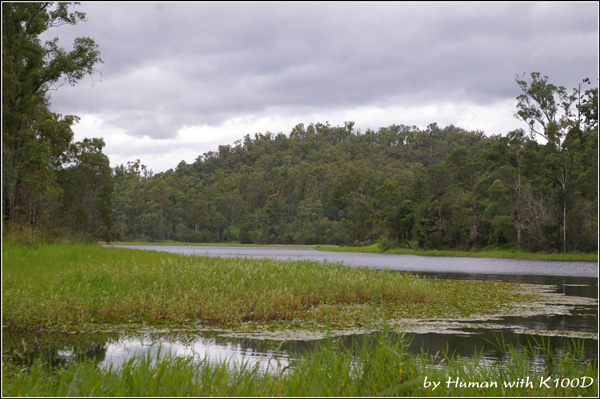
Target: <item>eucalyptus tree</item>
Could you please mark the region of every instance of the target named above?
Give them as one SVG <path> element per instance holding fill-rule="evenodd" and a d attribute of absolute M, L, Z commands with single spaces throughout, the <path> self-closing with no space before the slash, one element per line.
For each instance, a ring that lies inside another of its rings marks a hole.
<path fill-rule="evenodd" d="M 510 165 L 512 170 L 513 182 L 513 188 L 511 198 L 511 203 L 513 204 L 515 225 L 517 234 L 517 249 L 521 249 L 523 240 L 522 227 L 524 218 L 523 197 L 524 176 L 523 169 L 523 156 L 522 154 L 526 138 L 525 137 L 525 132 L 521 129 L 508 132 L 507 139 L 508 137 L 507 148 L 509 149 Z"/>
<path fill-rule="evenodd" d="M 546 154 L 546 168 L 550 173 L 551 178 L 561 187 L 562 217 L 562 231 L 563 251 L 567 252 L 567 197 L 573 164 L 573 155 L 578 150 L 575 145 L 576 135 L 580 136 L 582 112 L 588 109 L 581 109 L 581 90 L 582 84 L 589 83 L 589 79 L 585 79 L 573 93 L 569 95 L 566 88 L 549 83 L 547 76 L 543 76 L 538 72 L 532 72 L 529 79 L 525 79 L 525 74 L 516 77 L 516 81 L 522 92 L 517 98 L 518 102 L 516 117 L 526 122 L 530 129 L 532 138 L 538 136 L 547 141 L 545 146 Z M 577 116 L 573 112 L 573 107 L 576 103 Z"/>
<path fill-rule="evenodd" d="M 32 2 L 2 2 L 2 109 L 3 173 L 3 215 L 5 221 L 34 223 L 40 209 L 48 206 L 49 192 L 58 191 L 52 174 L 60 164 L 62 155 L 69 149 L 73 135 L 71 128 L 78 118 L 71 115 L 63 116 L 49 110 L 49 91 L 65 84 L 74 85 L 86 76 L 94 74 L 96 65 L 102 62 L 98 46 L 91 38 L 75 38 L 71 52 L 59 47 L 57 38 L 42 43 L 40 36 L 50 29 L 64 25 L 73 25 L 85 20 L 85 13 L 70 11 L 74 3 Z"/>

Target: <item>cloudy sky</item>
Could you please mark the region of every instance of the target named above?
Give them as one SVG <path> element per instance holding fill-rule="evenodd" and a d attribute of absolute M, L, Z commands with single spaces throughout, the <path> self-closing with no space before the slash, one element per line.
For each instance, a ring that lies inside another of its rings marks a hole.
<path fill-rule="evenodd" d="M 88 15 L 85 23 L 51 29 L 45 38 L 58 37 L 62 46 L 68 50 L 75 37 L 92 37 L 100 47 L 103 63 L 98 66 L 99 73 L 86 78 L 74 87 L 63 86 L 51 94 L 52 111 L 81 116 L 80 123 L 74 127 L 76 141 L 88 137 L 103 137 L 112 166 L 139 159 L 156 173 L 176 167 L 180 161 L 193 162 L 198 156 L 257 132 L 289 133 L 295 125 L 322 122 L 342 126 L 345 121 L 354 121 L 361 131 L 399 124 L 422 127 L 434 122 L 441 126 L 453 125 L 490 134 L 502 134 L 525 125 L 514 117 L 518 88 L 515 75 L 539 71 L 553 83 L 571 89 L 588 76 L 596 86 L 598 81 L 598 2 L 464 2 L 369 2 L 133 2 L 84 2 L 76 9 Z"/>

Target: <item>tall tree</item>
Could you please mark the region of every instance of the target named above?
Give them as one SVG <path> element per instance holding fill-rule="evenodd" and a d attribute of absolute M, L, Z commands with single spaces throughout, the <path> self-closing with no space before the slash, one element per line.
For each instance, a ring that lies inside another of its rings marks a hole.
<path fill-rule="evenodd" d="M 573 142 L 571 136 L 580 133 L 581 117 L 580 107 L 577 107 L 577 115 L 573 114 L 572 107 L 575 102 L 581 104 L 581 83 L 573 95 L 569 95 L 564 87 L 548 83 L 548 76 L 541 76 L 539 72 L 532 72 L 529 80 L 525 79 L 525 75 L 515 77 L 522 92 L 517 98 L 518 102 L 517 106 L 518 110 L 516 117 L 527 123 L 533 137 L 537 135 L 542 137 L 547 141 L 546 145 L 548 168 L 552 174 L 552 178 L 561 186 L 563 251 L 567 252 L 567 190 L 572 170 L 572 160 Z M 589 83 L 589 78 L 582 82 Z"/>
<path fill-rule="evenodd" d="M 71 127 L 78 119 L 73 116 L 63 116 L 49 111 L 49 90 L 63 83 L 74 85 L 86 76 L 94 73 L 96 64 L 102 62 L 97 44 L 90 38 L 76 38 L 71 51 L 66 51 L 58 45 L 58 38 L 41 43 L 40 35 L 52 28 L 67 24 L 72 25 L 85 20 L 85 13 L 70 11 L 74 3 L 32 2 L 3 2 L 2 7 L 2 74 L 3 188 L 3 219 L 9 222 L 33 221 L 40 207 L 49 205 L 40 200 L 53 187 L 47 184 L 38 185 L 36 191 L 28 188 L 39 178 L 41 170 L 51 171 L 60 164 L 61 155 L 67 151 L 73 136 Z"/>
<path fill-rule="evenodd" d="M 511 196 L 511 200 L 514 210 L 514 217 L 517 234 L 517 249 L 521 249 L 523 240 L 522 233 L 522 229 L 524 214 L 522 201 L 523 195 L 523 158 L 522 154 L 525 138 L 523 129 L 519 129 L 514 131 L 509 132 L 507 136 L 508 140 L 507 146 L 509 150 L 510 163 L 513 171 L 513 195 Z"/>
<path fill-rule="evenodd" d="M 525 79 L 525 74 L 516 77 L 516 81 L 522 92 L 517 98 L 518 102 L 517 106 L 518 110 L 515 116 L 527 123 L 530 128 L 532 136 L 539 135 L 547 141 L 557 146 L 561 144 L 564 138 L 561 134 L 559 123 L 560 113 L 561 108 L 564 103 L 569 101 L 569 97 L 565 88 L 561 86 L 557 86 L 548 82 L 548 76 L 540 76 L 540 72 L 532 72 L 529 79 Z"/>

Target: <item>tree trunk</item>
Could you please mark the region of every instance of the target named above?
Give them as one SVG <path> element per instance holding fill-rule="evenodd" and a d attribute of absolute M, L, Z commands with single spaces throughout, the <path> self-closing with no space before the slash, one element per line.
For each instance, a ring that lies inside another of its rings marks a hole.
<path fill-rule="evenodd" d="M 521 170 L 520 155 L 519 155 L 517 167 L 517 176 L 516 181 L 517 185 L 516 196 L 516 217 L 517 239 L 517 249 L 520 250 L 522 243 L 522 221 L 521 188 Z"/>
<path fill-rule="evenodd" d="M 567 212 L 566 197 L 566 192 L 562 192 L 565 196 L 563 200 L 563 249 L 566 254 L 567 251 L 567 229 L 566 220 Z"/>
<path fill-rule="evenodd" d="M 566 187 L 569 177 L 569 171 L 568 154 L 564 154 L 565 163 L 561 178 L 561 184 L 563 192 L 563 250 L 566 254 L 567 250 L 567 204 L 566 191 Z"/>

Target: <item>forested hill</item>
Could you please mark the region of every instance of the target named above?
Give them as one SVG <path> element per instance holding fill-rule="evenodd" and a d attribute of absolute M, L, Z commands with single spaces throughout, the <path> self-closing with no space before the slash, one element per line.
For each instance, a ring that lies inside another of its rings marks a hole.
<path fill-rule="evenodd" d="M 565 236 L 568 250 L 592 251 L 597 249 L 597 147 L 597 127 L 577 130 L 577 137 L 562 145 L 540 144 L 519 129 L 502 136 L 490 136 L 452 126 L 442 128 L 432 123 L 425 130 L 399 124 L 359 133 L 351 121 L 342 126 L 331 126 L 322 124 L 298 125 L 288 134 L 257 134 L 200 156 L 191 165 L 182 161 L 176 169 L 154 175 L 139 161 L 115 167 L 112 212 L 114 239 L 173 240 L 198 242 L 240 241 L 244 243 L 319 244 L 364 244 L 380 242 L 386 245 L 471 249 L 492 245 L 535 250 L 563 250 Z"/>

